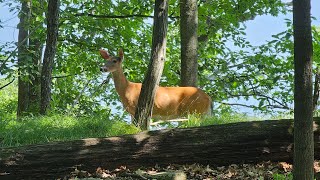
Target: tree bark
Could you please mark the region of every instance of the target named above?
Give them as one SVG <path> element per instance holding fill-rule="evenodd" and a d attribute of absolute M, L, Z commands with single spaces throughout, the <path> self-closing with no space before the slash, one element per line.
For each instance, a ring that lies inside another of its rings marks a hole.
<path fill-rule="evenodd" d="M 158 84 L 159 84 L 163 69 L 165 60 L 166 50 L 166 36 L 167 32 L 168 10 L 168 0 L 155 0 L 154 16 L 153 37 L 152 43 L 152 47 L 151 58 L 147 73 L 144 80 L 141 90 L 136 111 L 134 118 L 134 121 L 141 129 L 146 130 L 149 126 L 149 122 L 151 115 L 154 103 L 154 99 Z"/>
<path fill-rule="evenodd" d="M 28 0 L 23 0 L 21 7 L 19 28 L 18 47 L 18 65 L 19 69 L 18 90 L 18 103 L 17 116 L 27 115 L 31 113 L 35 114 L 39 113 L 40 95 L 40 68 L 41 64 L 42 44 L 43 44 L 40 39 L 39 34 L 35 34 L 31 35 L 35 30 L 41 26 L 35 26 L 36 19 L 36 15 L 42 14 L 43 10 L 38 9 L 33 6 L 32 1 Z"/>
<path fill-rule="evenodd" d="M 268 161 L 277 162 L 282 161 L 292 163 L 293 157 L 293 120 L 271 120 L 269 121 L 245 122 L 238 123 L 181 129 L 172 129 L 156 131 L 144 132 L 134 135 L 128 135 L 116 137 L 104 138 L 94 138 L 65 142 L 57 142 L 40 145 L 32 145 L 16 148 L 6 148 L 0 150 L 0 179 L 2 176 L 13 179 L 27 179 L 31 178 L 38 179 L 51 179 L 62 178 L 68 175 L 75 169 L 93 172 L 99 167 L 107 169 L 113 169 L 121 166 L 125 166 L 131 169 L 157 165 L 164 166 L 171 164 L 191 164 L 196 163 L 213 166 L 221 166 L 240 163 L 258 163 L 264 161 Z M 320 118 L 315 120 L 315 157 L 320 159 L 320 133 L 319 128 Z"/>
<path fill-rule="evenodd" d="M 29 73 L 30 77 L 29 98 L 29 106 L 28 111 L 34 114 L 38 114 L 39 112 L 41 87 L 40 82 L 41 62 L 42 50 L 43 46 L 40 40 L 36 39 L 30 38 L 30 50 L 33 52 L 32 57 L 32 66 L 30 67 L 30 71 Z"/>
<path fill-rule="evenodd" d="M 43 0 L 40 0 L 38 4 L 32 1 L 31 8 L 32 13 L 31 18 L 32 30 L 38 32 L 31 34 L 30 32 L 29 44 L 29 48 L 31 53 L 32 59 L 29 75 L 30 75 L 29 101 L 30 103 L 29 107 L 29 111 L 33 114 L 39 114 L 40 101 L 41 93 L 40 77 L 41 73 L 42 57 L 42 53 L 44 41 L 43 40 L 45 36 L 45 31 L 43 26 L 43 22 L 41 22 L 37 21 L 37 16 L 42 16 L 43 12 L 44 12 L 43 8 L 44 4 Z"/>
<path fill-rule="evenodd" d="M 18 80 L 18 100 L 17 117 L 19 117 L 23 115 L 27 112 L 29 105 L 29 87 L 30 83 L 28 81 L 28 67 L 30 63 L 29 61 L 30 57 L 28 55 L 28 45 L 29 43 L 27 39 L 29 34 L 28 27 L 29 22 L 30 18 L 30 2 L 28 1 L 23 0 L 22 2 L 21 0 L 21 10 L 19 14 L 20 20 L 18 27 L 19 28 L 18 41 L 18 73 L 19 71 Z"/>
<path fill-rule="evenodd" d="M 312 56 L 313 52 L 312 43 L 311 25 L 310 8 L 311 10 L 310 0 L 293 0 L 293 17 L 294 39 L 294 60 L 295 72 L 294 105 L 294 145 L 295 143 L 294 151 L 294 168 L 293 175 L 295 180 L 310 180 L 314 178 L 313 161 L 314 163 L 314 148 L 312 119 L 313 111 L 312 88 Z"/>
<path fill-rule="evenodd" d="M 48 4 L 47 23 L 47 36 L 46 45 L 41 76 L 41 95 L 40 110 L 40 114 L 46 114 L 48 109 L 49 109 L 51 97 L 51 92 L 52 72 L 53 66 L 55 54 L 56 54 L 57 42 L 58 33 L 59 21 L 59 9 L 60 1 L 58 0 L 49 0 Z"/>
<path fill-rule="evenodd" d="M 181 86 L 192 86 L 197 87 L 198 71 L 198 60 L 197 56 L 198 40 L 197 32 L 198 28 L 198 19 L 197 0 L 180 0 L 180 25 L 181 47 Z"/>

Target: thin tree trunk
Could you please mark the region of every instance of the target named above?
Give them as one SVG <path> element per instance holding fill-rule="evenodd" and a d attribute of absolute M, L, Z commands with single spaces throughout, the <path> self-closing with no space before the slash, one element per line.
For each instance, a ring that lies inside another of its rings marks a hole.
<path fill-rule="evenodd" d="M 313 127 L 312 118 L 313 112 L 312 89 L 312 50 L 313 52 L 312 43 L 311 24 L 310 11 L 311 7 L 310 4 L 310 0 L 293 0 L 293 16 L 294 38 L 294 63 L 295 67 L 294 110 L 294 169 L 293 174 L 295 180 L 310 180 L 314 178 L 314 172 L 313 168 L 314 156 Z"/>
<path fill-rule="evenodd" d="M 139 98 L 137 107 L 136 112 L 134 117 L 134 121 L 141 129 L 146 130 L 149 126 L 149 122 L 151 115 L 154 103 L 154 99 L 155 95 L 162 73 L 165 61 L 166 47 L 167 22 L 168 18 L 168 0 L 155 0 L 154 16 L 153 37 L 152 44 L 152 48 L 150 64 L 149 63 L 148 71 L 144 80 Z"/>
<path fill-rule="evenodd" d="M 181 86 L 192 86 L 196 87 L 198 78 L 198 60 L 197 56 L 198 40 L 197 32 L 198 26 L 198 19 L 197 0 L 180 0 L 180 21 L 181 19 L 180 25 L 181 47 Z"/>
<path fill-rule="evenodd" d="M 37 39 L 30 38 L 30 48 L 32 51 L 33 52 L 32 57 L 32 65 L 30 69 L 30 78 L 31 82 L 29 90 L 29 100 L 30 104 L 28 110 L 29 108 L 29 112 L 31 112 L 34 114 L 35 114 L 39 113 L 40 97 L 41 90 L 40 83 L 41 65 L 42 49 L 43 47 L 41 42 Z"/>
<path fill-rule="evenodd" d="M 29 105 L 29 85 L 27 72 L 28 72 L 29 59 L 28 52 L 27 48 L 28 48 L 29 41 L 27 40 L 29 32 L 28 29 L 28 24 L 30 16 L 30 2 L 28 1 L 22 0 L 21 6 L 20 17 L 20 21 L 18 26 L 19 30 L 18 39 L 18 66 L 19 70 L 18 85 L 18 101 L 17 116 L 19 117 L 26 113 L 27 110 Z"/>
<path fill-rule="evenodd" d="M 314 87 L 313 98 L 313 110 L 314 114 L 317 109 L 319 97 L 320 89 L 319 84 L 320 86 L 320 67 L 317 67 L 315 77 Z"/>
<path fill-rule="evenodd" d="M 59 9 L 60 1 L 58 0 L 49 0 L 48 4 L 47 23 L 47 34 L 46 47 L 44 57 L 42 70 L 41 75 L 41 96 L 40 113 L 42 114 L 46 114 L 48 109 L 49 109 L 51 97 L 51 89 L 52 75 L 52 71 L 57 45 L 58 30 L 59 18 Z"/>
<path fill-rule="evenodd" d="M 29 105 L 29 112 L 33 113 L 33 114 L 39 114 L 40 98 L 41 96 L 40 74 L 41 75 L 42 56 L 43 44 L 45 43 L 41 40 L 44 39 L 45 34 L 44 33 L 30 34 L 29 50 L 30 49 L 30 51 L 32 53 L 32 64 L 30 68 L 29 76 L 30 76 L 29 101 L 30 102 L 30 105 Z M 37 32 L 39 32 L 39 29 L 43 30 L 43 31 L 40 31 L 40 32 L 44 32 L 44 28 L 43 25 L 42 26 L 43 22 L 37 21 L 37 16 L 42 16 L 44 10 L 43 10 L 44 3 L 43 0 L 40 0 L 38 1 L 39 5 L 37 3 L 34 3 L 33 1 L 31 5 L 32 15 L 31 16 L 32 30 L 37 30 Z"/>

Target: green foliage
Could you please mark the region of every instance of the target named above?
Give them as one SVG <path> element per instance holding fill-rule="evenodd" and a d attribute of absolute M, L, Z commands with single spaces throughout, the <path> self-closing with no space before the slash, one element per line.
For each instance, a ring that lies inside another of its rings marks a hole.
<path fill-rule="evenodd" d="M 1 90 L 0 91 L 0 100 L 1 98 L 0 105 L 0 119 L 1 121 L 6 120 L 11 120 L 16 118 L 17 100 L 17 82 L 13 82 L 13 83 Z M 0 80 L 0 87 L 1 87 L 9 83 L 9 81 L 7 80 Z M 1 123 L 0 125 L 1 127 Z"/>
<path fill-rule="evenodd" d="M 319 67 L 320 67 L 320 27 L 312 27 L 313 39 L 313 60 L 316 66 Z"/>
<path fill-rule="evenodd" d="M 129 80 L 141 83 L 150 57 L 151 37 L 152 31 L 151 18 L 142 18 L 138 15 L 151 16 L 153 9 L 153 1 L 147 1 L 133 0 L 124 2 L 120 1 L 78 2 L 63 0 L 64 8 L 61 14 L 60 40 L 56 64 L 54 71 L 55 75 L 77 74 L 69 78 L 54 81 L 54 103 L 59 109 L 64 110 L 74 107 L 74 99 L 80 97 L 77 103 L 80 112 L 85 113 L 99 110 L 99 103 L 103 103 L 110 107 L 114 105 L 118 98 L 111 83 L 99 86 L 102 82 L 101 75 L 98 71 L 98 64 L 103 62 L 96 51 L 101 47 L 105 47 L 116 55 L 117 49 L 121 47 L 125 50 L 124 70 Z M 205 89 L 211 96 L 220 101 L 231 97 L 225 92 L 240 93 L 249 89 L 240 84 L 246 80 L 238 80 L 235 73 L 229 73 L 229 68 L 221 69 L 219 65 L 227 58 L 221 55 L 231 54 L 226 50 L 226 39 L 234 40 L 236 45 L 243 47 L 250 46 L 242 36 L 245 29 L 240 27 L 243 22 L 261 14 L 270 14 L 275 15 L 286 10 L 279 0 L 274 0 L 273 2 L 261 1 L 231 2 L 211 1 L 199 1 L 199 36 L 206 36 L 208 40 L 200 43 L 199 75 L 201 87 Z M 169 24 L 166 62 L 161 85 L 166 86 L 175 86 L 179 84 L 180 74 L 180 46 L 179 23 L 179 10 L 178 1 L 170 1 L 169 13 L 170 17 Z M 209 76 L 222 77 L 214 81 L 210 80 Z M 130 16 L 130 18 L 111 18 L 115 16 Z M 239 63 L 235 56 L 229 62 Z M 271 81 L 267 82 L 266 86 L 270 87 Z M 80 92 L 85 88 L 85 94 Z M 254 70 L 251 77 L 256 75 Z M 104 90 L 112 92 L 106 94 Z M 262 105 L 257 108 L 263 110 Z M 85 84 L 90 80 L 89 86 Z M 269 91 L 266 87 L 263 91 Z M 216 74 L 212 74 L 213 69 Z"/>
<path fill-rule="evenodd" d="M 291 173 L 287 174 L 274 174 L 273 177 L 274 180 L 292 180 L 293 178 L 293 174 Z"/>
<path fill-rule="evenodd" d="M 142 82 L 150 57 L 150 51 L 152 36 L 152 18 L 154 1 L 131 0 L 127 1 L 112 1 L 108 0 L 96 1 L 79 1 L 61 0 L 61 16 L 59 29 L 58 48 L 55 64 L 53 71 L 52 112 L 68 113 L 79 115 L 84 115 L 104 113 L 108 113 L 111 108 L 122 108 L 116 103 L 119 99 L 114 89 L 112 82 L 102 83 L 107 77 L 98 72 L 103 60 L 98 53 L 98 49 L 102 47 L 106 48 L 115 56 L 119 48 L 123 48 L 125 53 L 124 68 L 125 73 L 129 80 L 136 82 Z M 251 108 L 264 112 L 270 112 L 276 109 L 290 110 L 293 99 L 292 92 L 293 81 L 292 50 L 292 37 L 291 22 L 287 19 L 288 30 L 272 36 L 274 39 L 261 46 L 254 47 L 245 39 L 245 21 L 253 19 L 257 16 L 265 14 L 276 16 L 280 13 L 286 13 L 288 10 L 281 0 L 235 1 L 229 0 L 225 1 L 214 0 L 210 1 L 199 1 L 199 80 L 200 87 L 210 94 L 216 103 L 237 99 L 244 100 L 250 100 L 254 99 L 259 102 Z M 179 84 L 180 70 L 179 0 L 170 1 L 167 52 L 165 67 L 161 81 L 162 86 L 175 86 Z M 43 26 L 46 1 L 41 1 L 33 3 L 32 18 L 28 24 L 32 38 L 45 43 L 45 30 Z M 16 53 L 11 50 L 16 46 L 12 43 L 0 46 L 1 74 L 8 77 L 17 76 L 16 70 L 17 66 L 15 61 Z M 228 47 L 228 43 L 232 42 L 240 51 L 231 51 Z M 9 1 L 11 8 L 15 11 L 16 4 Z M 30 48 L 30 54 L 36 53 Z M 315 46 L 318 39 L 315 35 Z M 224 109 L 222 105 L 217 109 Z"/>

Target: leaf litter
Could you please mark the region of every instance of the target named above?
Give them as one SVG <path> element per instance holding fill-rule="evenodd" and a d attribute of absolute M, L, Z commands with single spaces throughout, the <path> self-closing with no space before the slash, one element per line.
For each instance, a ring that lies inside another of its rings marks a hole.
<path fill-rule="evenodd" d="M 279 175 L 281 175 L 282 179 L 290 179 L 292 171 L 292 164 L 284 162 L 280 162 L 276 163 L 268 161 L 256 164 L 232 164 L 228 166 L 212 167 L 198 164 L 184 165 L 175 165 L 175 164 L 163 167 L 158 166 L 135 169 L 130 169 L 125 166 L 121 166 L 118 168 L 111 170 L 100 168 L 102 167 L 97 168 L 95 172 L 89 172 L 82 170 L 75 169 L 69 176 L 63 179 L 93 179 L 91 180 L 100 179 L 113 179 L 117 180 L 126 179 L 136 180 L 151 179 L 172 179 L 181 180 L 185 179 L 218 180 L 271 180 L 278 179 Z M 319 161 L 315 161 L 314 165 L 314 169 L 316 176 L 320 173 L 320 165 Z"/>

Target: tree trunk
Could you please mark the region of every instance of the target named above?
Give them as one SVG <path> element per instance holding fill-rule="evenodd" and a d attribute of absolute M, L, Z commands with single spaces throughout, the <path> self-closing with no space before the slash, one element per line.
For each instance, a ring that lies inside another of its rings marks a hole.
<path fill-rule="evenodd" d="M 151 115 L 154 103 L 154 99 L 158 84 L 160 80 L 164 65 L 165 60 L 166 48 L 167 21 L 168 19 L 168 0 L 155 0 L 154 16 L 153 37 L 152 43 L 152 47 L 151 58 L 147 73 L 144 80 L 139 98 L 137 107 L 136 112 L 134 118 L 135 123 L 142 129 L 145 130 L 149 127 L 149 122 Z"/>
<path fill-rule="evenodd" d="M 310 180 L 314 178 L 313 161 L 314 163 L 314 151 L 312 118 L 313 112 L 312 87 L 312 50 L 313 52 L 312 43 L 311 24 L 310 11 L 311 7 L 310 4 L 310 0 L 293 0 L 293 17 L 294 39 L 294 60 L 295 72 L 294 105 L 294 142 L 295 146 L 294 149 L 294 166 L 293 175 L 295 180 Z"/>
<path fill-rule="evenodd" d="M 33 32 L 37 30 L 37 33 L 30 34 L 29 43 L 29 47 L 30 51 L 32 54 L 32 65 L 31 65 L 29 74 L 30 76 L 29 100 L 30 104 L 29 107 L 29 111 L 33 114 L 38 114 L 39 112 L 41 92 L 40 77 L 41 73 L 42 57 L 42 53 L 44 41 L 43 40 L 45 36 L 44 31 L 43 22 L 39 22 L 36 17 L 38 16 L 42 16 L 43 12 L 44 12 L 43 7 L 44 3 L 43 0 L 39 0 L 39 4 L 35 3 L 31 4 L 31 8 L 32 12 L 31 19 L 32 28 Z M 38 30 L 41 29 L 40 31 Z"/>
<path fill-rule="evenodd" d="M 192 86 L 197 87 L 198 65 L 197 51 L 198 43 L 197 28 L 198 30 L 198 19 L 197 0 L 180 0 L 180 25 L 181 47 L 181 86 Z"/>
<path fill-rule="evenodd" d="M 41 63 L 42 49 L 43 47 L 41 41 L 37 39 L 30 38 L 30 50 L 33 52 L 32 57 L 32 67 L 31 65 L 29 76 L 30 74 L 30 78 L 29 97 L 29 102 L 30 102 L 29 106 L 28 111 L 34 114 L 38 114 L 39 112 L 41 87 L 40 82 Z"/>
<path fill-rule="evenodd" d="M 30 38 L 30 49 L 33 53 L 32 56 L 32 65 L 30 69 L 30 79 L 29 98 L 30 105 L 29 106 L 29 112 L 33 113 L 34 114 L 38 114 L 39 112 L 41 92 L 40 78 L 41 72 L 41 65 L 42 52 L 43 44 L 40 40 L 36 39 Z"/>
<path fill-rule="evenodd" d="M 52 70 L 54 61 L 54 58 L 56 53 L 57 43 L 59 19 L 59 9 L 60 1 L 58 0 L 49 0 L 48 4 L 47 23 L 47 34 L 46 47 L 44 57 L 42 70 L 41 75 L 41 96 L 40 113 L 42 114 L 46 114 L 48 109 L 50 105 L 51 95 Z"/>
<path fill-rule="evenodd" d="M 99 167 L 106 169 L 113 169 L 121 166 L 125 166 L 131 169 L 155 165 L 164 166 L 171 164 L 191 164 L 196 163 L 213 166 L 221 166 L 240 163 L 258 163 L 262 161 L 270 161 L 275 162 L 282 161 L 291 163 L 293 159 L 293 120 L 271 120 L 269 121 L 245 122 L 238 123 L 181 129 L 172 129 L 156 131 L 144 132 L 134 135 L 128 135 L 116 137 L 104 138 L 94 138 L 65 142 L 56 142 L 40 145 L 33 145 L 16 148 L 6 148 L 0 150 L 0 177 L 6 173 L 10 173 L 6 177 L 13 179 L 27 179 L 31 178 L 38 179 L 51 179 L 62 178 L 75 169 L 93 172 Z M 315 150 L 315 157 L 320 159 L 320 133 L 319 128 L 315 128 L 316 143 Z M 319 127 L 320 119 L 315 119 L 315 127 Z"/>
<path fill-rule="evenodd" d="M 21 10 L 19 14 L 20 20 L 18 27 L 19 28 L 18 41 L 18 73 L 19 71 L 18 80 L 18 101 L 17 116 L 19 117 L 25 114 L 26 113 L 29 106 L 29 91 L 28 72 L 28 67 L 30 63 L 30 58 L 28 55 L 28 34 L 29 36 L 28 26 L 30 18 L 30 2 L 28 1 L 22 1 L 21 6 Z"/>

